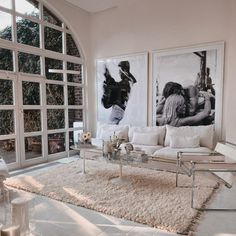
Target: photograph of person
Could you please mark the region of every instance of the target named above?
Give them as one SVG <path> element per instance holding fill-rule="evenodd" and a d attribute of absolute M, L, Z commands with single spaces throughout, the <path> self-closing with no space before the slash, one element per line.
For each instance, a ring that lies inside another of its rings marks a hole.
<path fill-rule="evenodd" d="M 113 58 L 101 59 L 97 60 L 97 108 L 97 118 L 100 123 L 117 124 L 115 125 L 123 124 L 146 125 L 147 119 L 147 53 L 135 54 L 131 56 Z"/>
<path fill-rule="evenodd" d="M 168 124 L 176 127 L 190 125 L 205 125 L 214 124 L 215 120 L 215 84 L 217 57 L 216 50 L 209 50 L 207 51 L 198 51 L 187 53 L 174 55 L 170 55 L 158 57 L 154 60 L 154 70 L 155 82 L 154 95 L 155 93 L 154 102 L 155 106 L 153 115 L 156 125 L 159 126 Z"/>

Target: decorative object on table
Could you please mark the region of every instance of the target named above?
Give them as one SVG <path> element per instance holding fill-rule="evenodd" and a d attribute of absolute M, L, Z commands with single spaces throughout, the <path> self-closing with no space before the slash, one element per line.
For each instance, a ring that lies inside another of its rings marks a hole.
<path fill-rule="evenodd" d="M 125 146 L 126 154 L 130 154 L 130 152 L 134 150 L 134 148 L 132 144 L 130 143 L 129 143 L 125 144 Z"/>
<path fill-rule="evenodd" d="M 111 155 L 113 147 L 112 148 L 112 144 L 111 141 L 107 141 L 103 140 L 103 149 L 102 147 L 103 155 L 104 157 L 108 157 L 108 155 Z"/>
<path fill-rule="evenodd" d="M 129 160 L 131 157 L 133 161 L 142 162 L 146 162 L 148 161 L 148 157 L 146 153 L 145 155 L 145 152 L 140 150 L 133 150 L 135 151 L 130 151 L 129 156 L 128 154 Z"/>
<path fill-rule="evenodd" d="M 12 224 L 15 225 L 19 225 L 21 234 L 26 235 L 30 234 L 29 233 L 29 202 L 30 200 L 25 198 L 19 197 L 20 198 L 15 198 L 15 199 L 11 201 L 12 209 Z"/>
<path fill-rule="evenodd" d="M 108 158 L 109 159 L 114 159 L 114 160 L 119 158 L 121 149 L 120 146 L 124 141 L 124 139 L 118 138 L 118 137 L 115 132 L 114 132 L 112 136 L 111 136 L 109 141 L 107 141 L 103 140 L 103 156 Z"/>
<path fill-rule="evenodd" d="M 89 146 L 93 145 L 91 143 L 91 139 L 92 135 L 91 137 L 91 132 L 84 132 L 80 134 L 79 135 L 79 140 L 78 138 L 79 142 L 78 145 L 81 146 Z"/>

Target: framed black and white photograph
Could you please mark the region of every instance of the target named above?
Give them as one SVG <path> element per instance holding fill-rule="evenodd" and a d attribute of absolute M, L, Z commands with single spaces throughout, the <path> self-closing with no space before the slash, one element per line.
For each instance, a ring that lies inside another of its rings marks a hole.
<path fill-rule="evenodd" d="M 167 50 L 153 51 L 153 124 L 159 126 L 167 124 L 178 127 L 181 126 L 192 125 L 194 126 L 215 124 L 216 129 L 221 130 L 222 110 L 223 74 L 224 48 L 224 42 L 217 42 L 194 46 Z"/>
<path fill-rule="evenodd" d="M 148 66 L 147 53 L 140 53 L 123 56 L 99 59 L 96 60 L 97 97 L 97 120 L 102 123 L 113 124 L 124 124 L 139 125 L 143 126 L 147 125 L 147 68 Z"/>

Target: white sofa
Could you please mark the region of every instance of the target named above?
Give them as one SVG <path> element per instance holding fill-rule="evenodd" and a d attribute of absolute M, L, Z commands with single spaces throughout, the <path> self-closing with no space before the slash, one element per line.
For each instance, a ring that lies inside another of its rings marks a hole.
<path fill-rule="evenodd" d="M 173 127 L 168 125 L 164 126 L 151 126 L 141 127 L 126 125 L 118 125 L 98 124 L 96 138 L 91 140 L 93 144 L 101 148 L 102 146 L 102 140 L 109 140 L 111 136 L 115 133 L 119 138 L 123 138 L 127 142 L 131 142 L 135 149 L 143 150 L 147 154 L 153 156 L 166 158 L 175 160 L 177 156 L 177 152 L 181 151 L 186 152 L 211 152 L 214 148 L 214 125 L 202 126 L 191 126 Z"/>

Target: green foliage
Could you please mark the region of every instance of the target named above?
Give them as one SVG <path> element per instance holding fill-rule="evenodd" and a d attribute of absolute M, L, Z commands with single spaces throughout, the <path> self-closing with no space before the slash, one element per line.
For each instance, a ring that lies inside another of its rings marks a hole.
<path fill-rule="evenodd" d="M 11 110 L 0 110 L 0 135 L 5 135 L 14 133 L 14 118 L 13 111 Z"/>
<path fill-rule="evenodd" d="M 40 74 L 40 56 L 35 55 L 21 52 L 18 54 L 19 66 L 19 71 L 22 72 L 34 74 Z"/>
<path fill-rule="evenodd" d="M 47 112 L 47 119 L 48 129 L 52 130 L 53 129 L 60 129 L 65 128 L 65 119 L 64 110 L 62 109 L 48 109 Z"/>
<path fill-rule="evenodd" d="M 12 81 L 8 80 L 0 80 L 0 95 L 1 93 L 0 100 L 0 105 L 13 105 L 13 94 Z"/>
<path fill-rule="evenodd" d="M 63 86 L 61 85 L 47 84 L 46 87 L 47 101 L 47 105 L 64 105 L 64 95 Z"/>
<path fill-rule="evenodd" d="M 22 83 L 23 101 L 23 105 L 40 105 L 40 90 L 39 83 L 38 83 L 23 81 Z"/>
<path fill-rule="evenodd" d="M 54 29 L 53 28 L 45 27 L 44 33 L 45 35 L 45 49 L 51 50 L 57 52 L 62 53 L 62 32 Z"/>
<path fill-rule="evenodd" d="M 11 26 L 7 26 L 6 28 L 1 31 L 0 32 L 0 38 L 11 41 L 12 39 L 12 27 Z"/>
<path fill-rule="evenodd" d="M 7 49 L 4 49 L 0 48 L 0 70 L 13 71 L 13 58 L 12 51 Z"/>
<path fill-rule="evenodd" d="M 20 18 L 20 20 L 18 20 L 16 24 L 17 26 L 17 42 L 19 43 L 26 44 L 32 46 L 39 47 L 40 45 L 39 28 L 39 24 L 34 22 L 27 19 Z"/>

